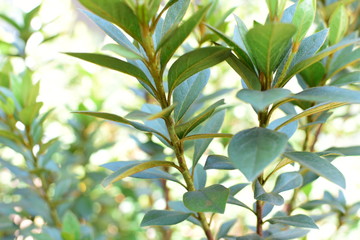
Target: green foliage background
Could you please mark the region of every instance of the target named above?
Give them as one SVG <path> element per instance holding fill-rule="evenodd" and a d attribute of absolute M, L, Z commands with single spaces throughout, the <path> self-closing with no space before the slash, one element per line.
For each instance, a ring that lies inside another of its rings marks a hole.
<path fill-rule="evenodd" d="M 170 154 L 163 144 L 148 134 L 142 134 L 115 124 L 71 113 L 75 111 L 99 111 L 112 112 L 122 116 L 146 103 L 153 101 L 133 78 L 84 62 L 80 62 L 66 56 L 60 52 L 99 52 L 104 44 L 113 42 L 77 8 L 83 8 L 75 1 L 61 1 L 45 0 L 41 2 L 21 0 L 15 1 L 0 0 L 2 5 L 0 27 L 1 108 L 0 157 L 0 235 L 1 239 L 46 239 L 162 239 L 172 230 L 172 239 L 201 239 L 203 235 L 201 229 L 187 222 L 168 227 L 139 227 L 145 212 L 153 208 L 160 209 L 165 207 L 163 181 L 149 181 L 131 178 L 115 183 L 105 189 L 100 183 L 110 172 L 99 166 L 109 162 L 127 160 L 166 159 Z M 338 187 L 322 179 L 305 188 L 300 194 L 301 203 L 311 199 L 320 199 L 340 202 L 344 193 L 348 201 L 341 206 L 335 204 L 316 209 L 311 213 L 320 216 L 330 209 L 345 207 L 349 217 L 334 210 L 331 216 L 319 222 L 322 231 L 313 230 L 306 239 L 355 239 L 360 233 L 357 192 L 360 188 L 356 173 L 360 166 L 358 157 L 339 157 L 332 163 L 346 175 L 347 189 L 338 194 Z M 235 95 L 241 84 L 238 76 L 224 62 L 212 70 L 210 79 L 204 90 L 206 96 L 225 88 L 226 103 L 232 106 L 227 112 L 221 133 L 235 133 L 242 129 L 248 129 L 256 124 L 257 118 L 250 106 L 239 102 Z M 335 110 L 328 123 L 324 125 L 316 147 L 320 151 L 335 146 L 348 146 L 360 141 L 360 128 L 359 105 L 351 105 Z M 218 10 L 223 13 L 234 6 L 240 6 L 233 10 L 249 27 L 253 20 L 264 22 L 268 11 L 264 1 L 226 1 Z M 245 210 L 229 206 L 223 215 L 213 217 L 213 227 L 218 230 L 222 223 L 237 218 L 237 222 L 230 232 L 243 235 L 250 232 L 248 225 L 252 225 L 254 219 Z M 231 186 L 245 180 L 239 173 L 208 170 L 208 182 L 213 184 L 229 180 L 226 185 Z M 207 153 L 227 155 L 228 139 L 217 139 L 212 142 Z M 225 25 L 216 26 L 216 18 L 208 19 L 208 23 L 231 36 L 234 22 L 230 15 Z M 175 183 L 168 182 L 170 199 L 180 199 L 182 195 Z M 298 131 L 291 140 L 295 147 L 302 147 L 305 131 Z M 188 42 L 203 44 L 215 35 L 207 29 L 203 39 L 191 37 Z M 243 202 L 250 206 L 252 202 L 252 193 L 248 188 L 240 193 Z M 15 107 L 10 104 L 12 96 L 20 105 Z M 16 21 L 12 26 L 4 15 Z M 336 36 L 331 36 L 330 42 L 336 42 Z M 206 158 L 202 157 L 199 162 L 204 165 Z M 323 195 L 324 184 L 329 186 Z M 359 90 L 359 86 L 354 84 L 353 89 Z M 294 89 L 299 89 L 299 85 L 293 84 Z M 301 74 L 306 79 L 307 73 Z M 39 9 L 31 11 L 39 5 Z"/>

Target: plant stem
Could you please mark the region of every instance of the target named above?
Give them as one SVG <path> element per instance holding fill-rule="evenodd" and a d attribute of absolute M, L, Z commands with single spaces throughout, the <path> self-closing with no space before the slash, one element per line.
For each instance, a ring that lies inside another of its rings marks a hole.
<path fill-rule="evenodd" d="M 148 26 L 142 26 L 142 31 L 144 39 L 144 42 L 143 46 L 149 60 L 145 63 L 149 69 L 149 70 L 155 81 L 155 86 L 157 93 L 156 97 L 162 109 L 167 108 L 170 104 L 170 96 L 167 100 L 163 84 L 162 70 L 160 65 L 159 56 L 154 49 L 154 45 L 151 34 L 149 30 Z M 187 190 L 190 191 L 196 191 L 195 186 L 184 156 L 184 151 L 183 142 L 179 138 L 176 133 L 175 128 L 175 124 L 174 120 L 171 115 L 170 116 L 164 117 L 164 119 L 170 138 L 170 142 L 181 170 L 182 175 L 185 181 Z M 197 215 L 206 236 L 208 240 L 215 240 L 212 234 L 204 213 L 198 212 Z"/>

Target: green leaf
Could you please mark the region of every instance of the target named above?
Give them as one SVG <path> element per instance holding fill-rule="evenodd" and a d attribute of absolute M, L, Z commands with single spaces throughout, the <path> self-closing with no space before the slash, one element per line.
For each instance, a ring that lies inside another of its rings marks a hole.
<path fill-rule="evenodd" d="M 277 82 L 277 87 L 283 87 L 293 76 L 302 71 L 313 64 L 334 53 L 341 49 L 360 41 L 360 38 L 356 39 L 346 40 L 323 50 L 313 56 L 302 61 L 294 65 L 289 71 L 282 82 L 281 83 Z"/>
<path fill-rule="evenodd" d="M 200 164 L 199 164 L 195 166 L 194 174 L 193 175 L 193 179 L 194 185 L 196 190 L 203 189 L 206 185 L 207 178 L 207 174 L 202 165 Z M 191 170 L 192 172 L 192 169 Z"/>
<path fill-rule="evenodd" d="M 37 116 L 43 104 L 42 102 L 37 102 L 37 103 L 24 107 L 19 113 L 19 118 L 22 123 L 28 126 L 30 126 Z"/>
<path fill-rule="evenodd" d="M 231 197 L 232 196 L 234 196 L 244 188 L 250 184 L 248 183 L 239 183 L 241 184 L 236 184 L 230 187 L 229 188 Z"/>
<path fill-rule="evenodd" d="M 163 225 L 173 225 L 181 222 L 185 220 L 189 217 L 190 217 L 191 213 L 181 212 L 177 211 L 157 210 L 150 210 L 152 211 L 147 212 L 144 217 L 141 223 L 141 227 L 156 225 L 156 226 Z"/>
<path fill-rule="evenodd" d="M 284 200 L 282 196 L 275 192 L 273 192 L 267 193 L 264 189 L 262 185 L 257 181 L 256 180 L 254 192 L 254 197 L 257 201 L 258 200 L 270 203 L 270 204 L 280 206 L 284 204 Z"/>
<path fill-rule="evenodd" d="M 174 111 L 174 117 L 176 121 L 179 121 L 189 109 L 191 105 L 192 105 L 206 85 L 210 76 L 210 70 L 206 69 L 192 76 L 179 85 L 174 91 L 173 96 L 173 100 L 177 105 Z"/>
<path fill-rule="evenodd" d="M 273 233 L 266 239 L 270 240 L 281 240 L 296 239 L 300 238 L 308 234 L 309 230 L 296 228 L 291 228 L 293 229 L 288 229 L 286 230 Z"/>
<path fill-rule="evenodd" d="M 306 83 L 309 87 L 314 87 L 319 86 L 321 81 L 322 81 L 325 74 L 325 68 L 321 62 L 316 62 L 316 63 L 310 66 L 301 72 L 300 74 L 302 78 Z"/>
<path fill-rule="evenodd" d="M 167 107 L 161 111 L 151 115 L 147 118 L 149 120 L 153 120 L 159 118 L 163 118 L 169 116 L 172 112 L 176 106 L 176 102 L 175 104 L 173 104 Z"/>
<path fill-rule="evenodd" d="M 179 183 L 179 181 L 172 175 L 158 168 L 150 168 L 145 170 L 138 173 L 136 173 L 130 176 L 131 177 L 145 179 L 164 179 Z M 116 162 L 110 162 L 102 165 L 100 166 L 115 172 L 120 172 L 120 171 L 124 172 L 142 163 L 147 162 L 145 161 L 118 161 Z"/>
<path fill-rule="evenodd" d="M 185 193 L 183 197 L 183 201 L 186 207 L 191 210 L 197 212 L 207 212 L 220 213 L 224 213 L 226 204 L 229 194 L 229 190 L 222 185 L 216 184 L 197 191 L 193 191 Z"/>
<path fill-rule="evenodd" d="M 327 160 L 324 159 L 313 153 L 307 152 L 287 152 L 283 154 L 285 155 L 284 156 L 292 160 L 297 162 L 307 168 L 311 171 L 321 176 L 338 185 L 343 188 L 346 186 L 345 179 L 342 173 Z"/>
<path fill-rule="evenodd" d="M 293 17 L 292 22 L 297 28 L 296 34 L 295 34 L 294 38 L 294 42 L 298 42 L 299 43 L 304 38 L 306 34 L 313 22 L 315 17 L 316 7 L 316 1 L 314 0 L 299 0 L 297 3 L 295 12 Z"/>
<path fill-rule="evenodd" d="M 229 195 L 229 197 L 227 201 L 228 204 L 230 204 L 238 206 L 246 209 L 254 213 L 256 213 L 244 203 L 240 201 L 233 196 L 231 195 Z"/>
<path fill-rule="evenodd" d="M 301 186 L 303 182 L 302 175 L 297 172 L 286 172 L 279 175 L 276 180 L 275 186 L 272 192 L 278 193 L 293 189 L 297 188 Z"/>
<path fill-rule="evenodd" d="M 142 44 L 142 37 L 139 19 L 137 17 L 132 10 L 124 1 L 104 0 L 79 0 L 84 6 L 97 15 L 106 20 L 112 22 L 118 26 L 122 29 L 133 38 Z"/>
<path fill-rule="evenodd" d="M 235 15 L 234 16 L 236 22 L 236 26 L 234 30 L 234 36 L 233 41 L 242 49 L 248 54 L 250 49 L 247 42 L 246 37 L 246 33 L 248 32 L 248 28 L 247 30 L 246 26 L 240 18 Z M 249 57 L 251 57 L 250 55 Z"/>
<path fill-rule="evenodd" d="M 190 34 L 194 29 L 200 22 L 204 16 L 209 7 L 209 6 L 199 9 L 195 14 L 194 14 L 186 21 L 178 27 L 171 31 L 163 37 L 157 47 L 157 51 L 161 50 L 160 57 L 160 63 L 162 68 L 164 69 L 167 63 L 174 54 L 178 48 Z"/>
<path fill-rule="evenodd" d="M 62 220 L 62 225 L 61 234 L 64 239 L 65 240 L 75 240 L 80 239 L 81 234 L 80 225 L 80 224 L 77 218 L 72 212 L 68 211 L 67 211 L 64 216 Z"/>
<path fill-rule="evenodd" d="M 237 220 L 238 219 L 234 219 L 227 221 L 223 223 L 220 227 L 218 232 L 216 236 L 216 239 L 218 240 L 222 238 L 226 237 L 231 228 L 233 227 Z"/>
<path fill-rule="evenodd" d="M 346 9 L 344 5 L 340 5 L 332 14 L 329 21 L 330 32 L 329 33 L 329 41 L 330 45 L 333 45 L 337 43 L 343 38 L 346 33 L 349 23 L 349 21 Z"/>
<path fill-rule="evenodd" d="M 183 138 L 189 133 L 196 127 L 206 120 L 215 112 L 216 108 L 224 104 L 224 100 L 222 99 L 213 104 L 201 113 L 195 117 L 191 119 L 187 122 L 176 126 L 175 128 L 176 132 L 180 139 Z"/>
<path fill-rule="evenodd" d="M 286 125 L 283 125 L 283 127 L 279 128 L 278 127 L 287 121 L 291 119 L 295 116 L 293 114 L 289 114 L 284 117 L 276 119 L 269 124 L 267 128 L 272 130 L 277 129 L 277 131 L 283 133 L 287 135 L 288 139 L 290 139 L 296 131 L 298 127 L 298 121 L 293 121 L 290 123 Z"/>
<path fill-rule="evenodd" d="M 171 0 L 166 4 L 165 8 L 169 8 L 166 14 L 162 28 L 162 36 L 164 36 L 168 31 L 173 29 L 182 21 L 190 3 L 190 0 Z"/>
<path fill-rule="evenodd" d="M 244 50 L 229 38 L 223 34 L 223 33 L 209 25 L 206 26 L 209 28 L 217 35 L 231 48 L 232 48 L 239 60 L 244 64 L 251 70 L 254 70 L 254 67 L 249 56 L 248 55 Z"/>
<path fill-rule="evenodd" d="M 352 66 L 359 62 L 360 62 L 360 48 L 358 48 L 353 51 L 345 54 L 341 54 L 337 57 L 331 62 L 330 66 L 327 77 L 330 78 L 338 73 L 344 69 L 350 66 Z"/>
<path fill-rule="evenodd" d="M 341 86 L 355 83 L 359 83 L 360 81 L 360 71 L 354 71 L 356 72 L 352 72 L 342 75 L 330 82 L 330 85 L 337 86 Z"/>
<path fill-rule="evenodd" d="M 174 162 L 162 161 L 148 161 L 144 162 L 141 162 L 138 164 L 124 171 L 124 169 L 122 168 L 116 171 L 104 179 L 102 185 L 106 187 L 107 186 L 112 183 L 123 179 L 130 176 L 148 169 L 151 168 L 162 166 L 163 167 L 173 167 L 178 169 L 178 166 L 173 163 Z"/>
<path fill-rule="evenodd" d="M 332 103 L 322 103 L 309 108 L 302 112 L 292 117 L 276 127 L 275 130 L 277 131 L 287 125 L 304 117 L 312 115 L 318 113 L 326 111 L 332 109 L 342 106 L 346 105 L 348 103 L 341 103 L 336 102 Z"/>
<path fill-rule="evenodd" d="M 140 52 L 139 51 L 123 33 L 122 31 L 111 23 L 107 21 L 92 13 L 85 10 L 80 10 L 83 12 L 94 22 L 109 36 L 116 42 L 123 47 L 140 55 L 141 56 Z"/>
<path fill-rule="evenodd" d="M 322 102 L 341 102 L 356 103 L 360 103 L 360 91 L 355 91 L 347 89 L 340 88 L 332 86 L 324 86 L 322 87 L 317 87 L 306 89 L 303 91 L 292 96 L 294 98 L 303 100 L 307 101 Z"/>
<path fill-rule="evenodd" d="M 339 152 L 344 155 L 347 156 L 360 156 L 360 146 L 351 146 L 349 147 L 332 147 L 328 149 L 324 150 L 326 151 L 335 152 Z"/>
<path fill-rule="evenodd" d="M 279 64 L 282 58 L 286 51 L 292 37 L 296 31 L 296 27 L 291 24 L 277 23 L 256 26 L 252 29 L 248 31 L 246 35 L 246 39 L 251 51 L 252 58 L 254 59 L 259 70 L 268 76 L 274 71 Z"/>
<path fill-rule="evenodd" d="M 230 53 L 230 57 L 226 60 L 227 62 L 242 79 L 245 83 L 247 88 L 251 89 L 260 90 L 261 86 L 257 75 L 252 69 L 250 69 L 241 61 L 234 55 Z"/>
<path fill-rule="evenodd" d="M 107 44 L 101 49 L 103 50 L 107 50 L 117 54 L 122 57 L 129 59 L 143 59 L 143 57 L 141 55 L 134 51 L 128 48 L 121 45 L 115 44 Z"/>
<path fill-rule="evenodd" d="M 322 206 L 325 205 L 329 205 L 330 207 L 339 211 L 342 213 L 345 213 L 346 211 L 344 207 L 345 206 L 343 206 L 337 202 L 332 200 L 313 200 L 306 202 L 305 202 L 298 207 L 309 211 Z"/>
<path fill-rule="evenodd" d="M 287 137 L 285 134 L 276 132 L 265 128 L 251 128 L 237 133 L 232 139 L 229 145 L 228 152 L 230 161 L 244 174 L 249 181 L 253 181 L 264 169 L 284 151 L 287 143 Z"/>
<path fill-rule="evenodd" d="M 204 168 L 205 170 L 212 169 L 231 170 L 236 169 L 232 162 L 225 156 L 217 155 L 209 155 L 206 161 Z"/>
<path fill-rule="evenodd" d="M 260 91 L 248 89 L 242 89 L 237 93 L 236 97 L 243 101 L 251 104 L 257 112 L 261 111 L 267 107 L 271 104 L 275 103 L 288 97 L 291 93 L 289 90 L 285 89 L 271 89 L 264 91 Z"/>
<path fill-rule="evenodd" d="M 223 47 L 215 46 L 217 47 L 207 47 L 194 50 L 183 55 L 173 63 L 169 70 L 168 76 L 169 92 L 171 92 L 180 84 L 193 75 L 205 69 L 213 66 L 225 60 L 230 54 L 230 49 Z"/>
<path fill-rule="evenodd" d="M 313 219 L 307 216 L 302 214 L 298 214 L 298 215 L 282 217 L 275 217 L 271 218 L 268 220 L 267 221 L 273 224 L 283 224 L 297 227 L 306 228 L 311 228 L 318 229 L 318 228 Z"/>
<path fill-rule="evenodd" d="M 154 129 L 137 122 L 128 120 L 120 116 L 114 114 L 102 112 L 93 112 L 83 111 L 79 111 L 77 112 L 72 112 L 74 113 L 86 115 L 112 121 L 125 124 L 132 126 L 136 129 L 141 130 L 139 131 L 151 132 L 157 134 L 163 138 L 165 140 L 169 142 L 169 141 L 166 136 Z"/>
<path fill-rule="evenodd" d="M 148 78 L 147 77 L 144 72 L 143 72 L 137 67 L 129 63 L 116 58 L 105 55 L 93 53 L 66 53 L 66 54 L 86 61 L 114 70 L 136 77 L 139 81 L 149 86 L 154 90 L 152 85 Z"/>
<path fill-rule="evenodd" d="M 198 134 L 208 134 L 217 133 L 220 129 L 224 120 L 225 114 L 225 110 L 223 110 L 218 112 L 213 115 L 202 125 L 198 131 L 195 132 Z M 199 160 L 208 147 L 212 140 L 212 138 L 209 138 L 205 139 L 201 139 L 195 140 L 194 145 L 193 163 L 192 164 L 193 168 L 197 164 Z"/>

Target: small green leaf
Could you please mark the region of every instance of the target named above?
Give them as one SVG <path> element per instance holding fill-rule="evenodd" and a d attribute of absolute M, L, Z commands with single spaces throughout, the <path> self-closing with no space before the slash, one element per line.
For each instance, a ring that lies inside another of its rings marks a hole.
<path fill-rule="evenodd" d="M 296 239 L 300 238 L 308 234 L 309 230 L 296 228 L 291 228 L 293 229 L 289 229 L 282 231 L 271 233 L 271 235 L 266 239 L 271 240 L 281 240 Z"/>
<path fill-rule="evenodd" d="M 306 83 L 309 87 L 314 87 L 319 86 L 321 81 L 322 81 L 326 71 L 324 66 L 321 62 L 317 62 L 312 65 L 308 67 L 300 73 L 300 74 L 302 78 Z"/>
<path fill-rule="evenodd" d="M 268 220 L 267 221 L 273 224 L 283 224 L 297 227 L 306 228 L 311 228 L 318 229 L 318 228 L 313 219 L 307 216 L 302 214 L 298 214 L 298 215 L 282 217 L 275 217 L 271 218 Z"/>
<path fill-rule="evenodd" d="M 200 127 L 198 131 L 195 132 L 198 134 L 213 134 L 217 133 L 220 129 L 224 120 L 225 114 L 225 110 L 223 110 L 218 112 L 213 115 Z M 212 140 L 212 138 L 207 138 L 205 139 L 201 139 L 195 140 L 194 145 L 193 163 L 193 167 L 197 164 L 201 157 L 208 147 Z"/>
<path fill-rule="evenodd" d="M 140 25 L 139 20 L 132 10 L 124 1 L 104 0 L 79 0 L 83 5 L 91 11 L 102 18 L 106 19 L 108 21 L 112 22 L 118 26 L 140 43 L 142 42 L 142 37 Z"/>
<path fill-rule="evenodd" d="M 307 152 L 285 152 L 284 156 L 292 160 L 297 162 L 310 170 L 315 173 L 321 176 L 338 185 L 343 188 L 346 186 L 345 179 L 342 173 L 327 160 L 324 159 L 313 153 Z"/>
<path fill-rule="evenodd" d="M 181 120 L 184 115 L 189 109 L 191 105 L 195 102 L 199 95 L 206 85 L 210 76 L 210 70 L 206 69 L 192 76 L 179 85 L 174 91 L 173 96 L 173 102 L 177 104 L 174 111 L 174 117 L 176 121 Z"/>
<path fill-rule="evenodd" d="M 195 168 L 193 176 L 193 180 L 196 191 L 197 190 L 205 188 L 207 179 L 207 174 L 204 168 L 201 164 L 197 164 L 195 167 Z M 192 172 L 192 169 L 191 170 Z"/>
<path fill-rule="evenodd" d="M 173 163 L 174 162 L 162 161 L 148 161 L 144 162 L 141 162 L 138 164 L 124 171 L 124 169 L 122 168 L 113 173 L 104 179 L 102 185 L 106 187 L 107 186 L 112 183 L 123 179 L 130 176 L 148 169 L 151 168 L 162 166 L 163 167 L 173 167 L 178 169 L 178 166 Z"/>
<path fill-rule="evenodd" d="M 183 55 L 178 59 L 174 63 L 169 70 L 168 76 L 169 92 L 171 92 L 180 84 L 193 75 L 205 69 L 213 66 L 225 60 L 230 54 L 230 49 L 223 47 L 215 46 L 217 47 L 207 47 L 194 50 Z"/>
<path fill-rule="evenodd" d="M 342 41 L 337 44 L 323 50 L 313 56 L 306 59 L 294 65 L 289 71 L 282 82 L 278 82 L 277 85 L 278 88 L 285 86 L 288 81 L 294 76 L 305 69 L 309 66 L 336 52 L 348 46 L 358 42 L 360 41 L 360 38 L 356 39 L 354 39 Z"/>
<path fill-rule="evenodd" d="M 231 170 L 236 169 L 232 162 L 230 162 L 228 158 L 226 156 L 216 155 L 209 155 L 206 161 L 204 168 L 205 170 L 212 169 Z"/>
<path fill-rule="evenodd" d="M 245 130 L 238 133 L 233 137 L 229 145 L 228 152 L 230 161 L 244 174 L 249 181 L 253 181 L 262 171 L 284 151 L 287 143 L 287 137 L 285 134 L 276 132 L 265 128 L 253 128 L 251 129 Z"/>
<path fill-rule="evenodd" d="M 169 142 L 168 138 L 165 135 L 158 131 L 152 128 L 137 122 L 128 120 L 122 117 L 111 113 L 99 112 L 77 111 L 79 112 L 72 112 L 74 113 L 86 115 L 116 122 L 129 125 L 141 131 L 150 132 L 154 133 L 160 136 L 165 140 L 168 142 Z"/>
<path fill-rule="evenodd" d="M 231 48 L 232 48 L 235 53 L 240 61 L 246 65 L 250 70 L 254 70 L 254 67 L 249 56 L 248 55 L 244 50 L 229 38 L 221 32 L 215 28 L 209 25 L 206 26 L 211 30 L 217 35 Z"/>
<path fill-rule="evenodd" d="M 171 31 L 163 37 L 157 47 L 157 51 L 161 50 L 160 57 L 160 63 L 162 68 L 164 68 L 177 49 L 190 34 L 193 30 L 200 22 L 204 16 L 209 7 L 209 6 L 199 9 L 195 14 L 194 14 L 186 21 L 178 27 Z"/>
<path fill-rule="evenodd" d="M 328 149 L 324 150 L 326 151 L 335 152 L 339 152 L 344 155 L 347 156 L 360 156 L 360 146 L 351 146 L 349 147 L 332 147 Z"/>
<path fill-rule="evenodd" d="M 149 86 L 153 87 L 151 83 L 147 77 L 144 72 L 143 72 L 137 67 L 132 64 L 129 63 L 116 58 L 105 55 L 93 53 L 66 53 L 66 54 L 95 64 L 130 75 L 135 77 L 140 81 Z"/>
<path fill-rule="evenodd" d="M 196 127 L 206 120 L 215 112 L 216 108 L 224 104 L 224 100 L 223 99 L 218 101 L 209 107 L 201 113 L 195 117 L 191 119 L 187 122 L 176 126 L 175 130 L 179 138 L 183 138 L 189 133 Z"/>
<path fill-rule="evenodd" d="M 261 111 L 271 104 L 275 103 L 288 97 L 291 93 L 289 90 L 285 89 L 271 89 L 264 91 L 260 91 L 248 89 L 242 89 L 237 93 L 236 97 L 246 102 L 251 104 L 257 112 Z"/>
<path fill-rule="evenodd" d="M 303 182 L 302 175 L 297 172 L 286 172 L 279 175 L 276 180 L 275 186 L 273 190 L 273 192 L 278 193 L 293 189 L 297 188 L 301 186 Z"/>
<path fill-rule="evenodd" d="M 360 91 L 355 91 L 347 89 L 340 88 L 332 86 L 324 86 L 322 87 L 316 87 L 307 89 L 303 91 L 292 96 L 294 98 L 303 100 L 307 101 L 322 102 L 341 102 L 356 103 L 360 103 Z"/>
<path fill-rule="evenodd" d="M 259 70 L 267 76 L 271 74 L 276 68 L 279 64 L 282 59 L 282 57 L 285 53 L 292 37 L 296 33 L 296 28 L 293 24 L 275 23 L 269 24 L 256 26 L 252 29 L 248 31 L 246 35 L 246 39 L 251 51 L 252 58 L 254 59 Z"/>
<path fill-rule="evenodd" d="M 162 28 L 162 36 L 164 36 L 168 31 L 173 29 L 180 23 L 184 16 L 187 10 L 190 3 L 190 0 L 170 0 L 166 5 L 164 8 L 169 8 L 167 11 Z"/>
<path fill-rule="evenodd" d="M 80 239 L 81 233 L 80 228 L 80 224 L 77 218 L 72 212 L 68 211 L 69 212 L 66 212 L 62 220 L 62 224 L 61 235 L 63 236 L 64 240 L 76 240 Z"/>
<path fill-rule="evenodd" d="M 123 47 L 129 49 L 127 50 L 132 51 L 136 53 L 141 56 L 140 52 L 139 51 L 131 42 L 119 28 L 115 26 L 111 23 L 107 21 L 92 13 L 85 10 L 80 10 L 82 11 L 93 21 L 109 36 L 116 42 Z"/>
<path fill-rule="evenodd" d="M 163 118 L 169 116 L 172 112 L 176 106 L 176 103 L 171 105 L 159 112 L 151 115 L 147 118 L 149 120 L 153 120 L 159 118 Z"/>
<path fill-rule="evenodd" d="M 175 182 L 179 183 L 179 181 L 172 175 L 158 168 L 150 168 L 143 171 L 134 174 L 129 177 L 131 177 L 143 179 L 164 179 Z M 115 172 L 124 172 L 142 163 L 147 162 L 145 161 L 118 161 L 116 162 L 110 162 L 102 165 L 100 166 Z"/>
<path fill-rule="evenodd" d="M 229 58 L 226 60 L 227 62 L 242 79 L 245 83 L 247 88 L 251 89 L 260 90 L 261 86 L 257 75 L 252 69 L 248 68 L 246 64 L 239 60 L 235 55 L 231 53 Z"/>
<path fill-rule="evenodd" d="M 329 21 L 330 32 L 329 33 L 329 41 L 330 45 L 333 45 L 337 43 L 343 38 L 346 33 L 349 23 L 348 15 L 347 14 L 346 9 L 344 5 L 340 5 L 332 14 Z"/>
<path fill-rule="evenodd" d="M 19 118 L 22 123 L 28 126 L 29 126 L 32 124 L 39 113 L 40 110 L 43 105 L 43 103 L 41 102 L 37 102 L 37 103 L 24 107 L 19 113 Z"/>
<path fill-rule="evenodd" d="M 186 207 L 191 210 L 197 212 L 207 212 L 220 213 L 224 213 L 226 204 L 229 194 L 229 190 L 221 185 L 216 184 L 197 191 L 193 191 L 185 193 L 183 197 L 183 201 Z"/>
<path fill-rule="evenodd" d="M 237 220 L 238 219 L 233 219 L 228 221 L 227 221 L 223 223 L 220 227 L 220 228 L 216 236 L 216 240 L 217 238 L 218 240 L 222 238 L 226 237 L 231 228 L 233 227 Z"/>
<path fill-rule="evenodd" d="M 299 0 L 297 3 L 295 12 L 293 17 L 292 22 L 297 28 L 296 34 L 295 34 L 294 38 L 294 42 L 298 42 L 299 43 L 304 38 L 306 34 L 313 22 L 315 17 L 316 7 L 316 1 L 314 0 Z"/>
<path fill-rule="evenodd" d="M 152 211 L 147 212 L 144 217 L 141 223 L 141 227 L 156 225 L 156 226 L 163 225 L 173 225 L 181 222 L 185 220 L 189 217 L 190 217 L 191 213 L 181 212 L 177 211 L 157 210 L 150 210 Z"/>
<path fill-rule="evenodd" d="M 275 130 L 277 131 L 287 125 L 304 117 L 316 114 L 322 112 L 332 109 L 342 106 L 346 105 L 348 103 L 344 103 L 332 102 L 330 103 L 321 103 L 309 108 L 298 114 L 290 118 L 276 127 Z"/>
<path fill-rule="evenodd" d="M 348 67 L 356 65 L 356 63 L 360 62 L 360 48 L 358 48 L 353 51 L 342 54 L 342 53 L 331 61 L 331 62 L 327 77 L 330 78 L 343 70 Z"/>
<path fill-rule="evenodd" d="M 121 56 L 122 57 L 129 59 L 143 59 L 143 57 L 134 51 L 125 47 L 121 45 L 115 44 L 107 44 L 101 49 L 103 50 L 107 50 L 117 54 Z"/>
<path fill-rule="evenodd" d="M 254 194 L 254 198 L 257 200 L 263 201 L 271 204 L 274 205 L 280 206 L 284 204 L 284 200 L 282 196 L 275 192 L 273 192 L 267 193 L 264 189 L 262 185 L 260 185 L 259 181 L 256 181 L 255 185 Z"/>
<path fill-rule="evenodd" d="M 235 198 L 234 196 L 230 195 L 229 196 L 229 197 L 227 201 L 228 204 L 230 204 L 238 206 L 246 209 L 254 213 L 255 215 L 255 212 L 244 203 Z"/>
<path fill-rule="evenodd" d="M 229 188 L 231 197 L 232 196 L 234 196 L 244 188 L 250 184 L 248 183 L 239 183 L 241 184 L 236 184 L 230 187 Z"/>

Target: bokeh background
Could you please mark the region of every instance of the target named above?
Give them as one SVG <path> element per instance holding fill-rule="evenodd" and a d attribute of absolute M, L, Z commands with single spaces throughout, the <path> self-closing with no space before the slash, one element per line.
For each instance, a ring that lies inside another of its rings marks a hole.
<path fill-rule="evenodd" d="M 76 116 L 70 112 L 80 110 L 104 111 L 125 115 L 130 111 L 138 109 L 147 100 L 136 81 L 127 76 L 66 56 L 62 52 L 100 52 L 103 45 L 112 41 L 81 12 L 82 7 L 77 1 L 63 0 L 0 0 L 0 13 L 9 17 L 17 23 L 22 24 L 24 15 L 40 5 L 40 10 L 30 22 L 31 34 L 24 45 L 22 33 L 0 18 L 0 69 L 7 64 L 11 64 L 13 75 L 18 76 L 26 69 L 32 71 L 32 81 L 41 83 L 38 101 L 45 103 L 40 111 L 40 115 L 53 109 L 44 123 L 43 143 L 55 138 L 57 143 L 50 161 L 56 163 L 49 178 L 48 194 L 54 197 L 61 219 L 69 209 L 80 222 L 83 239 L 163 239 L 165 229 L 157 228 L 139 228 L 140 223 L 145 211 L 151 208 L 163 209 L 165 205 L 160 181 L 148 181 L 130 178 L 103 189 L 101 181 L 109 172 L 99 166 L 105 163 L 124 160 L 145 160 L 153 153 L 153 148 L 146 146 L 150 137 L 129 128 L 85 117 Z M 47 239 L 43 232 L 55 239 L 62 239 L 56 231 L 56 225 L 48 219 L 48 209 L 26 184 L 15 177 L 13 172 L 2 165 L 0 169 L 0 239 Z M 220 89 L 231 89 L 224 95 L 226 103 L 235 105 L 228 112 L 221 132 L 233 133 L 256 125 L 256 116 L 249 106 L 235 99 L 236 89 L 241 89 L 241 83 L 237 75 L 225 64 L 221 64 L 212 70 L 210 82 L 205 89 L 205 94 L 211 94 Z M 324 127 L 316 147 L 320 151 L 333 146 L 359 145 L 360 141 L 360 106 L 345 106 L 335 111 L 330 120 Z M 352 223 L 337 229 L 337 218 L 330 216 L 321 222 L 321 230 L 312 230 L 307 238 L 312 240 L 333 239 L 358 239 L 360 235 L 359 213 Z M 360 200 L 360 157 L 339 157 L 333 162 L 346 177 L 347 189 L 341 189 L 350 205 Z M 233 13 L 243 19 L 247 26 L 251 27 L 253 20 L 264 22 L 267 14 L 265 0 L 227 0 L 220 3 L 222 9 L 236 8 Z M 218 228 L 222 222 L 236 217 L 238 220 L 231 232 L 238 233 L 247 233 L 255 218 L 244 210 L 229 205 L 224 215 L 215 217 L 213 226 Z M 176 226 L 172 226 L 173 239 L 201 239 L 203 230 L 186 222 Z M 1 142 L 0 158 L 27 172 L 28 167 L 23 156 Z M 339 187 L 325 180 L 319 178 L 312 186 L 307 197 L 314 199 L 322 198 L 325 189 L 334 195 L 338 195 Z M 215 183 L 230 176 L 232 180 L 225 183 L 226 186 L 245 181 L 244 177 L 238 171 L 222 172 L 210 169 L 208 182 Z M 226 141 L 214 140 L 209 148 L 211 153 L 226 154 Z M 181 198 L 182 194 L 175 185 L 169 183 L 170 197 L 174 200 Z M 251 192 L 245 189 L 240 196 L 243 202 L 252 204 Z M 299 130 L 291 140 L 294 145 L 300 144 L 305 135 Z M 228 35 L 232 34 L 234 23 L 233 17 L 229 15 Z M 289 87 L 294 92 L 300 90 L 295 80 Z M 9 57 L 5 54 L 20 52 L 21 56 Z M 326 208 L 315 210 L 314 215 L 326 212 Z M 170 149 L 160 149 L 166 153 Z M 23 126 L 17 125 L 20 130 Z"/>

